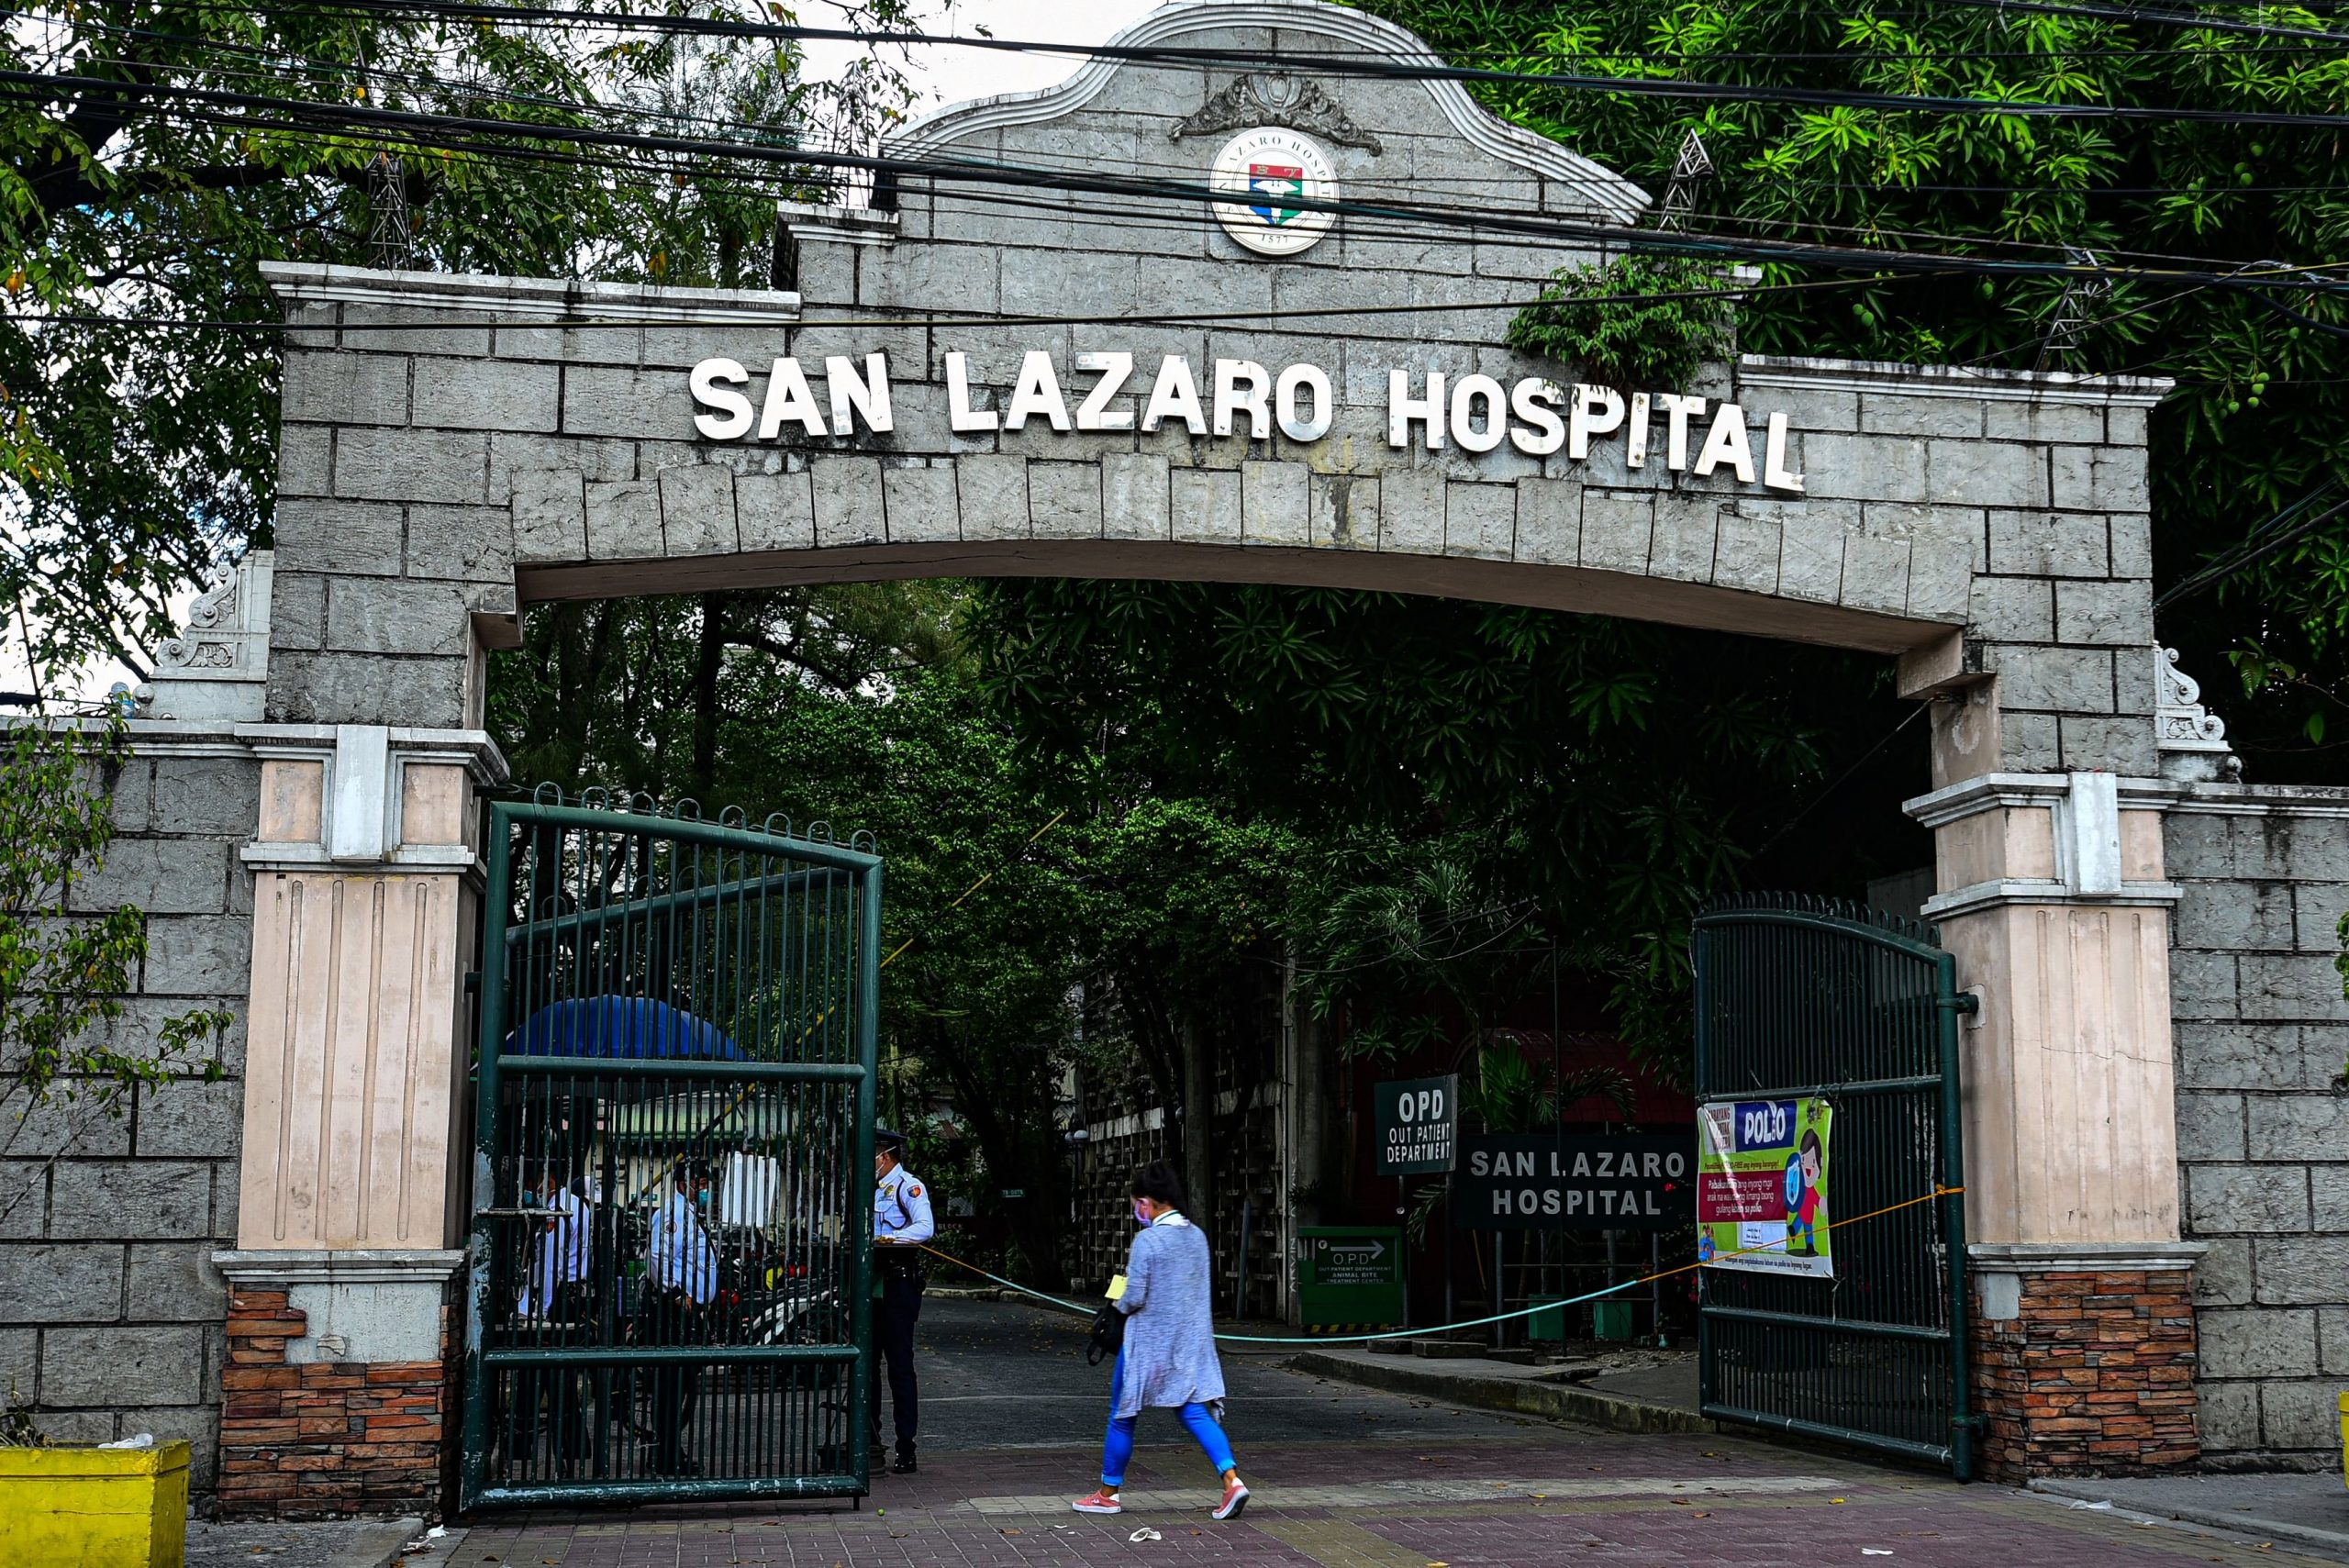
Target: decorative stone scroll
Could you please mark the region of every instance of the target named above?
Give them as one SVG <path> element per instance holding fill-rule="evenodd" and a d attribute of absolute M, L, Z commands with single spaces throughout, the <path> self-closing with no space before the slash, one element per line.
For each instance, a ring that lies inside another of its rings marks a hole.
<path fill-rule="evenodd" d="M 263 695 L 268 673 L 270 608 L 273 577 L 273 552 L 252 551 L 241 562 L 224 570 L 189 608 L 185 630 L 159 646 L 150 684 L 140 688 L 138 700 L 155 717 L 255 722 L 263 717 Z"/>
<path fill-rule="evenodd" d="M 2232 754 L 2222 718 L 2210 713 L 2200 701 L 2199 684 L 2177 668 L 2177 650 L 2157 647 L 2155 730 L 2162 776 L 2183 782 L 2203 782 L 2241 776 L 2241 761 Z"/>

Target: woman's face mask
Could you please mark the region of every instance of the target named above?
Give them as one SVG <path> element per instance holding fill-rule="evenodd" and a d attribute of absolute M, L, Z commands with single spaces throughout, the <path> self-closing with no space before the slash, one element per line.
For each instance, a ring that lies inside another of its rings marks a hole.
<path fill-rule="evenodd" d="M 1137 1197 L 1133 1202 L 1132 1207 L 1135 1221 L 1139 1226 L 1147 1227 L 1152 1222 L 1150 1211 L 1145 1201 Z"/>

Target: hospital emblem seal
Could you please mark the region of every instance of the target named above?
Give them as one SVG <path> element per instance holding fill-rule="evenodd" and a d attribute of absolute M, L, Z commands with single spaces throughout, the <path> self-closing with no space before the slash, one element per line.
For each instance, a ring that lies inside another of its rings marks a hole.
<path fill-rule="evenodd" d="M 1222 145 L 1213 163 L 1210 184 L 1216 192 L 1234 194 L 1240 200 L 1214 205 L 1217 217 L 1234 240 L 1255 253 L 1275 257 L 1297 255 L 1317 243 L 1330 228 L 1335 215 L 1327 210 L 1298 206 L 1298 198 L 1327 203 L 1338 199 L 1338 187 L 1331 161 L 1318 142 L 1302 133 L 1283 128 L 1263 127 L 1241 131 Z"/>

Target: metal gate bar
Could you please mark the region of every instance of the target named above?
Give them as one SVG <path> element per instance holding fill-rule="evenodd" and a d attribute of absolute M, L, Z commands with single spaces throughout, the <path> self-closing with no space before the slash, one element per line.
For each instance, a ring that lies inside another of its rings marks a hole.
<path fill-rule="evenodd" d="M 865 850 L 729 823 L 561 802 L 541 798 L 491 809 L 475 1073 L 475 1149 L 461 1489 L 463 1505 L 861 1495 L 869 1489 L 870 1230 L 866 1201 L 874 1102 L 880 861 Z"/>
<path fill-rule="evenodd" d="M 1697 918 L 1694 940 L 1697 1095 L 1700 1103 L 1822 1096 L 1837 1106 L 1829 1151 L 1830 1219 L 1862 1215 L 1939 1192 L 1940 1197 L 1832 1230 L 1832 1280 L 1706 1268 L 1700 1271 L 1700 1407 L 1705 1416 L 1834 1440 L 1943 1465 L 1968 1480 L 1974 1464 L 1967 1344 L 1957 1016 L 1974 1002 L 1955 990 L 1954 962 L 1929 927 L 1857 906 L 1783 895 L 1747 895 L 1712 907 Z"/>

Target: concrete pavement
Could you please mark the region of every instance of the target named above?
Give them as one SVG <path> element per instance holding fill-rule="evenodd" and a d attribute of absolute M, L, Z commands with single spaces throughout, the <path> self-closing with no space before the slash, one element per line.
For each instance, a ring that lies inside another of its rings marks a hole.
<path fill-rule="evenodd" d="M 2349 1561 L 2349 1490 L 2339 1469 L 2310 1473 L 2191 1475 L 2175 1477 L 2042 1481 L 2033 1489 L 2078 1501 L 2103 1503 L 2143 1516 L 2178 1519 L 2246 1532 Z"/>
<path fill-rule="evenodd" d="M 962 1451 L 1097 1446 L 1106 1421 L 1109 1368 L 1085 1363 L 1085 1322 L 1047 1308 L 968 1300 L 928 1300 L 917 1329 L 917 1348 L 922 1370 L 922 1452 L 925 1457 Z M 1227 1348 L 1223 1360 L 1230 1392 L 1228 1430 L 1243 1457 L 1253 1446 L 1276 1441 L 1353 1440 L 1370 1435 L 1394 1441 L 1486 1435 L 1491 1425 L 1483 1418 L 1425 1402 L 1416 1404 L 1342 1384 L 1297 1377 L 1283 1369 L 1294 1347 L 1270 1346 L 1260 1349 Z M 1268 1335 L 1293 1332 L 1277 1326 L 1263 1326 Z"/>
<path fill-rule="evenodd" d="M 1574 1562 L 1639 1568 L 1954 1568 L 2061 1561 L 2066 1568 L 2250 1568 L 2320 1561 L 2282 1544 L 2067 1505 L 2052 1498 L 1708 1433 L 1623 1433 L 1477 1411 L 1313 1378 L 1256 1355 L 1228 1360 L 1232 1432 L 1255 1497 L 1241 1521 L 1212 1522 L 1213 1476 L 1169 1415 L 1150 1415 L 1128 1484 L 1133 1507 L 1113 1519 L 1074 1516 L 1065 1505 L 1093 1483 L 1107 1374 L 1084 1365 L 1075 1329 L 1024 1307 L 933 1303 L 918 1341 L 928 1347 L 922 1472 L 914 1477 L 880 1476 L 864 1507 L 785 1512 L 767 1507 L 569 1510 L 481 1518 L 449 1560 L 450 1568 L 681 1568 L 766 1564 L 833 1568 L 1197 1563 L 1280 1564 L 1284 1568 L 1534 1568 Z"/>
<path fill-rule="evenodd" d="M 1136 1506 L 1117 1518 L 1083 1518 L 1065 1507 L 1091 1481 L 1092 1447 L 941 1455 L 913 1478 L 884 1478 L 863 1512 L 782 1513 L 770 1508 L 640 1510 L 632 1514 L 546 1514 L 476 1526 L 454 1556 L 451 1568 L 683 1568 L 706 1564 L 878 1568 L 1231 1562 L 1300 1568 L 1534 1568 L 1593 1562 L 1642 1568 L 1814 1568 L 1824 1563 L 1943 1568 L 2061 1561 L 2068 1568 L 2245 1568 L 2318 1560 L 2192 1526 L 2141 1522 L 2003 1488 L 1971 1486 L 1729 1439 L 1603 1433 L 1561 1427 L 1520 1428 L 1488 1416 L 1486 1436 L 1435 1445 L 1375 1440 L 1264 1446 L 1242 1462 L 1257 1496 L 1242 1520 L 1218 1526 L 1205 1513 L 1214 1496 L 1205 1463 L 1161 1420 L 1128 1479 Z"/>
<path fill-rule="evenodd" d="M 1636 1432 L 1709 1432 L 1715 1424 L 1699 1416 L 1694 1357 L 1680 1356 L 1663 1364 L 1612 1375 L 1568 1380 L 1561 1368 L 1514 1364 L 1480 1359 L 1432 1359 L 1388 1354 L 1355 1347 L 1303 1350 L 1290 1361 L 1294 1371 L 1443 1403 Z"/>

